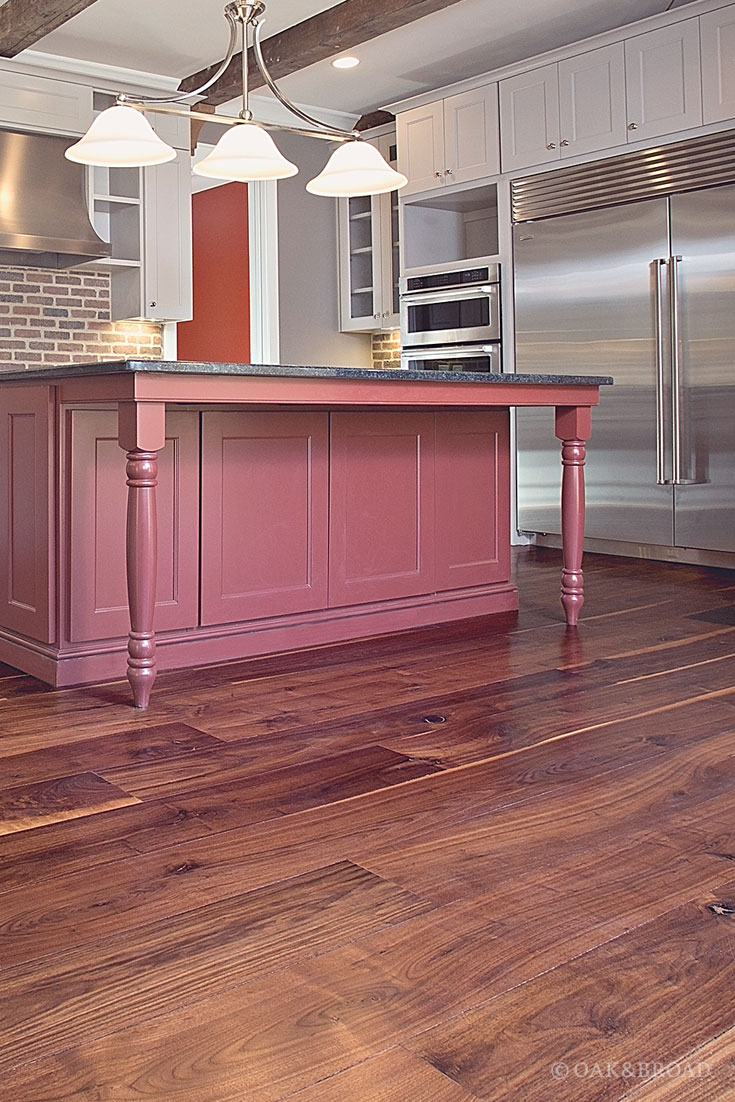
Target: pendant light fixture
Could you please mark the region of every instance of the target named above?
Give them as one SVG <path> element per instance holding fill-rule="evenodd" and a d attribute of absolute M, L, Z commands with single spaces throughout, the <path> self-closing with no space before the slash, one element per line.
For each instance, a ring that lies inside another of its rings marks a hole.
<path fill-rule="evenodd" d="M 67 158 L 84 164 L 108 167 L 139 167 L 164 163 L 176 157 L 175 150 L 160 139 L 144 116 L 144 112 L 163 112 L 195 118 L 188 107 L 170 106 L 200 95 L 219 79 L 231 62 L 239 40 L 241 47 L 242 106 L 237 118 L 212 113 L 205 116 L 207 123 L 218 123 L 229 128 L 211 152 L 192 168 L 199 175 L 232 181 L 275 180 L 295 175 L 299 169 L 279 152 L 266 127 L 339 143 L 322 172 L 305 186 L 311 193 L 324 196 L 352 197 L 393 191 L 405 185 L 407 178 L 391 168 L 376 148 L 363 140 L 358 133 L 329 125 L 309 115 L 290 101 L 277 86 L 267 69 L 260 40 L 265 6 L 260 0 L 235 0 L 224 8 L 224 14 L 230 26 L 230 40 L 224 60 L 207 82 L 196 90 L 168 98 L 118 96 L 114 106 L 100 113 L 84 136 L 66 151 Z M 266 85 L 281 104 L 305 126 L 262 124 L 255 121 L 248 99 L 248 47 L 251 36 L 254 58 Z"/>

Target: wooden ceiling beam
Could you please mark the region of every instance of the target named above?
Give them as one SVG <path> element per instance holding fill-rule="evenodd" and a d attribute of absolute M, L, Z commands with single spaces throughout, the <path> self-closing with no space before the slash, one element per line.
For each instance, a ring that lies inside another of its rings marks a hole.
<path fill-rule="evenodd" d="M 267 68 L 277 81 L 316 63 L 357 47 L 361 44 L 450 6 L 460 0 L 344 0 L 334 6 L 263 41 L 263 53 Z M 241 53 L 237 53 L 221 78 L 205 93 L 205 101 L 216 106 L 240 95 Z M 184 79 L 180 85 L 180 91 L 191 91 L 202 85 L 216 70 L 217 66 L 213 65 Z M 250 48 L 248 61 L 249 81 L 251 90 L 264 84 Z"/>
<path fill-rule="evenodd" d="M 7 0 L 0 8 L 0 57 L 14 57 L 21 51 L 32 46 L 41 39 L 93 4 L 97 0 Z"/>

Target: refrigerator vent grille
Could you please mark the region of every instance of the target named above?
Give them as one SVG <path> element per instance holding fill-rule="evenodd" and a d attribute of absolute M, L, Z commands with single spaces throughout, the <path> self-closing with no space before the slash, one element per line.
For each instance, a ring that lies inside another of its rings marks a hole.
<path fill-rule="evenodd" d="M 626 154 L 557 171 L 535 175 L 514 181 L 511 186 L 513 222 L 518 223 L 611 206 L 735 181 L 735 134 L 727 132 Z"/>

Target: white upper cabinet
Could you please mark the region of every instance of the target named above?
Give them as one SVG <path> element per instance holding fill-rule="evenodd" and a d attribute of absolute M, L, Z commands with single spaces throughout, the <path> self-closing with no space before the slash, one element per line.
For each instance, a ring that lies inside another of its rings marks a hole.
<path fill-rule="evenodd" d="M 498 93 L 497 83 L 477 89 L 454 95 L 444 100 L 445 180 L 448 185 L 471 181 L 498 174 L 500 170 L 499 142 Z"/>
<path fill-rule="evenodd" d="M 616 43 L 501 81 L 500 92 L 503 170 L 507 171 L 587 153 L 626 142 L 624 49 L 622 43 Z"/>
<path fill-rule="evenodd" d="M 409 182 L 402 190 L 403 195 L 443 185 L 444 167 L 444 128 L 443 101 L 439 100 L 399 114 L 396 119 L 399 162 L 399 171 L 406 175 Z"/>
<path fill-rule="evenodd" d="M 689 19 L 626 40 L 625 50 L 628 126 L 628 141 L 644 140 L 702 125 L 702 101 L 698 19 Z"/>
<path fill-rule="evenodd" d="M 700 17 L 702 69 L 703 122 L 707 124 L 735 118 L 735 5 L 707 13 Z"/>
<path fill-rule="evenodd" d="M 398 165 L 400 171 L 408 177 L 409 182 L 400 194 L 407 195 L 497 175 L 500 171 L 497 84 L 491 84 L 400 113 L 397 118 Z"/>
<path fill-rule="evenodd" d="M 559 156 L 559 101 L 558 68 L 555 63 L 500 81 L 501 156 L 503 172 L 556 160 Z"/>
<path fill-rule="evenodd" d="M 338 218 L 340 265 L 340 318 L 342 331 L 373 331 L 399 328 L 398 308 L 399 249 L 398 238 L 398 196 L 396 192 L 338 199 Z M 396 134 L 389 133 L 377 137 L 372 141 L 392 167 L 396 167 Z"/>
<path fill-rule="evenodd" d="M 559 90 L 560 146 L 560 157 L 582 155 L 626 142 L 625 84 L 624 48 L 622 43 L 616 43 L 561 61 L 558 67 Z"/>
<path fill-rule="evenodd" d="M 92 88 L 53 79 L 31 76 L 22 73 L 0 70 L 0 117 L 5 125 L 16 125 L 22 128 L 30 128 L 45 132 L 58 132 L 76 136 L 84 133 L 92 121 Z"/>
<path fill-rule="evenodd" d="M 143 202 L 144 219 L 141 316 L 154 321 L 189 320 L 192 316 L 192 267 L 191 158 L 188 150 L 178 152 L 174 160 L 144 170 Z"/>

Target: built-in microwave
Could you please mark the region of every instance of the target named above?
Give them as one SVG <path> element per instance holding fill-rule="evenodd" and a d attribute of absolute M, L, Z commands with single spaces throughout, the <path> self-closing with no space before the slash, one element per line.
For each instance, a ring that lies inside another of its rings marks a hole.
<path fill-rule="evenodd" d="M 401 341 L 403 349 L 475 342 L 499 342 L 501 335 L 499 281 L 499 266 L 494 263 L 416 276 L 406 276 L 401 279 L 400 310 Z"/>
<path fill-rule="evenodd" d="M 443 346 L 438 348 L 424 347 L 412 349 L 403 349 L 401 353 L 401 368 L 411 371 L 471 372 L 498 373 L 502 371 L 500 343 L 471 344 L 452 346 Z"/>

